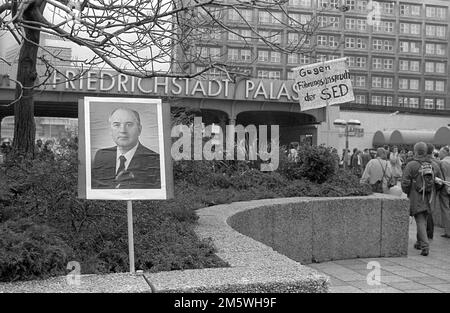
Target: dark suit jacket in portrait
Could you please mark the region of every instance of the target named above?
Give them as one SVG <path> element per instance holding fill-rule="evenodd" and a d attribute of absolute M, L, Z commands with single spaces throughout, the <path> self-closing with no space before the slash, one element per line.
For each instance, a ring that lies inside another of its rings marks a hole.
<path fill-rule="evenodd" d="M 160 174 L 160 161 L 159 154 L 145 147 L 139 143 L 136 151 L 128 166 L 127 170 L 116 178 L 117 147 L 116 146 L 99 150 L 96 153 L 92 168 L 91 184 L 93 189 L 161 189 Z"/>

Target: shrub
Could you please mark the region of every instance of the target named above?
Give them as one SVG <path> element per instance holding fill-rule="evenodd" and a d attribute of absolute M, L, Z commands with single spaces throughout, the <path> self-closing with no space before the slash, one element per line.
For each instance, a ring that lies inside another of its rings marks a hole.
<path fill-rule="evenodd" d="M 128 252 L 126 206 L 125 201 L 93 201 L 77 199 L 77 158 L 76 143 L 69 141 L 55 154 L 40 155 L 34 160 L 8 159 L 3 171 L 0 167 L 0 280 L 5 281 L 46 277 L 65 273 L 65 266 L 68 260 L 79 261 L 83 274 L 128 271 Z M 341 196 L 371 194 L 351 173 L 344 171 L 333 172 L 330 150 L 323 147 L 303 147 L 301 162 L 281 162 L 279 172 L 261 172 L 257 162 L 241 161 L 174 161 L 175 198 L 167 201 L 133 201 L 136 263 L 137 268 L 152 272 L 166 270 L 226 266 L 226 264 L 214 255 L 214 249 L 209 240 L 199 240 L 193 231 L 198 217 L 195 213 L 195 209 L 218 204 L 267 198 L 305 196 Z M 46 240 L 40 240 L 40 233 Z"/>
<path fill-rule="evenodd" d="M 66 266 L 72 254 L 71 248 L 63 241 L 55 230 L 45 225 L 40 225 L 36 224 L 30 219 L 20 219 L 16 221 L 8 221 L 0 225 L 0 281 L 9 281 L 24 280 L 36 278 L 43 278 L 56 275 L 63 275 L 66 271 Z"/>

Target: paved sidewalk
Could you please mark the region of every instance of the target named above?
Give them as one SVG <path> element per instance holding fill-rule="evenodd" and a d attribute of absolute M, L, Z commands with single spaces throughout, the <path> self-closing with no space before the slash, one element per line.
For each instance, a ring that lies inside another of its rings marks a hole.
<path fill-rule="evenodd" d="M 415 221 L 410 225 L 408 257 L 382 258 L 371 258 L 344 260 L 314 264 L 308 264 L 308 266 L 316 269 L 330 276 L 331 280 L 331 286 L 330 291 L 334 293 L 434 293 L 450 292 L 450 239 L 442 238 L 443 228 L 435 228 L 434 240 L 430 241 L 430 254 L 425 257 L 420 255 L 420 251 L 413 248 L 415 242 L 416 232 Z M 380 262 L 381 270 L 381 281 L 380 285 L 369 285 L 367 282 L 367 276 L 374 268 L 367 269 L 368 262 L 375 261 Z"/>

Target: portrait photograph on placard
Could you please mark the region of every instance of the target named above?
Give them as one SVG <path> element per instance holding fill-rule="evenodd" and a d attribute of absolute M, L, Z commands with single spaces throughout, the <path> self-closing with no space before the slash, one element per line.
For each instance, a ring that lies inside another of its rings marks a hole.
<path fill-rule="evenodd" d="M 167 170 L 170 160 L 165 154 L 171 151 L 165 147 L 168 135 L 164 128 L 164 123 L 167 123 L 161 101 L 160 99 L 103 98 L 86 97 L 80 106 L 80 115 L 83 119 L 83 143 L 80 152 L 80 160 L 84 174 L 80 176 L 80 184 L 81 196 L 90 199 L 130 200 L 135 199 L 166 199 L 168 195 L 167 190 Z"/>

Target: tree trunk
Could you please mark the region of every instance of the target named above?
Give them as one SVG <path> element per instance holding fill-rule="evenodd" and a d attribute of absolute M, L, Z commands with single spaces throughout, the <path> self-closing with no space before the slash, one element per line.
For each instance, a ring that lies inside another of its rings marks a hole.
<path fill-rule="evenodd" d="M 38 49 L 40 38 L 40 31 L 25 28 L 24 32 L 26 39 L 21 46 L 18 63 L 17 80 L 23 85 L 23 90 L 19 84 L 16 85 L 16 98 L 20 97 L 19 101 L 14 104 L 14 133 L 13 150 L 17 153 L 28 156 L 34 156 L 34 151 L 35 131 L 36 129 L 34 117 L 34 89 L 29 89 L 35 85 L 37 75 L 36 68 Z M 25 18 L 30 21 L 34 21 L 33 14 L 34 7 L 30 7 L 24 14 Z M 43 11 L 44 5 L 39 10 Z"/>

